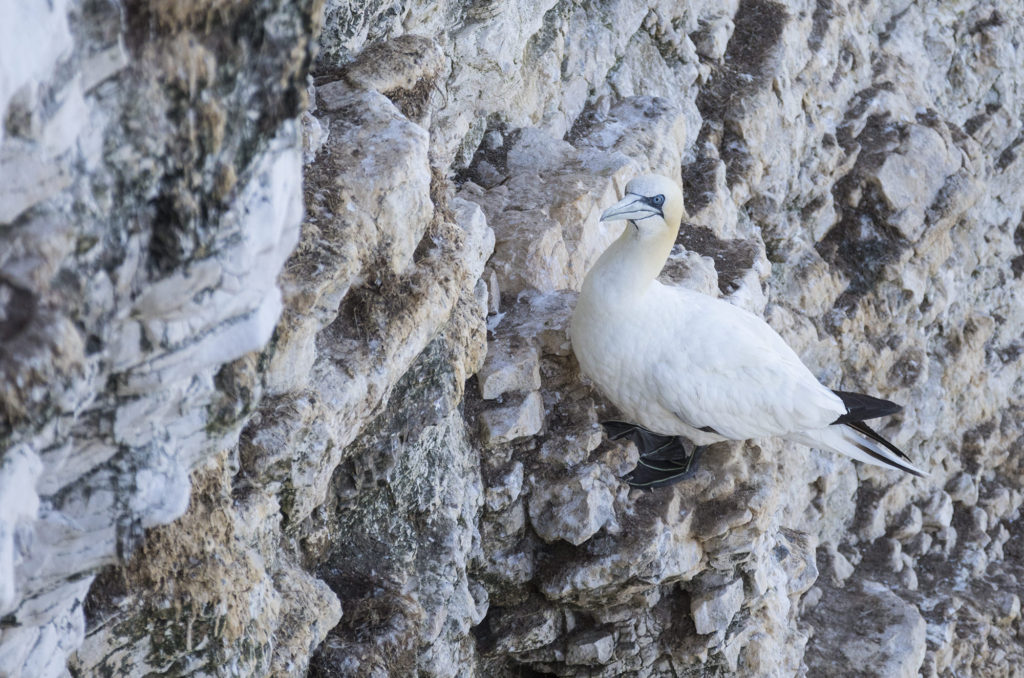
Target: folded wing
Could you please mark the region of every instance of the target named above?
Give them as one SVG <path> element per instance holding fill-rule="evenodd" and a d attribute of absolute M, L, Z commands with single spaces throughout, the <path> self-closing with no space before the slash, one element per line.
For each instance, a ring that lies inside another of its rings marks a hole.
<path fill-rule="evenodd" d="M 662 328 L 679 334 L 678 342 L 663 336 L 661 359 L 650 367 L 649 378 L 661 406 L 674 413 L 685 423 L 696 428 L 709 427 L 725 437 L 735 439 L 757 438 L 825 427 L 848 413 L 840 397 L 821 384 L 777 333 L 761 319 L 735 306 L 692 292 L 677 289 L 670 291 L 684 298 L 671 300 L 673 305 L 685 305 L 689 312 L 684 316 L 689 321 L 685 327 Z"/>

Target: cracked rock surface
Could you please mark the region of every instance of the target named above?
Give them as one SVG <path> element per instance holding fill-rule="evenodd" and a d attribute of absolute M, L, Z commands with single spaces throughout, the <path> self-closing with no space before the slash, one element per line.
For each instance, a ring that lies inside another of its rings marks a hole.
<path fill-rule="evenodd" d="M 1020 675 L 1023 662 L 1024 486 L 1024 14 L 1011 0 L 897 1 L 446 0 L 106 2 L 0 3 L 0 676 L 561 676 Z M 632 491 L 622 478 L 638 460 L 633 444 L 607 441 L 598 422 L 618 414 L 578 373 L 566 328 L 586 270 L 622 228 L 597 221 L 632 176 L 652 171 L 679 178 L 688 211 L 662 280 L 713 294 L 767 318 L 827 386 L 873 393 L 905 405 L 881 430 L 932 475 L 915 479 L 772 439 L 713 445 L 692 479 L 655 492 Z"/>

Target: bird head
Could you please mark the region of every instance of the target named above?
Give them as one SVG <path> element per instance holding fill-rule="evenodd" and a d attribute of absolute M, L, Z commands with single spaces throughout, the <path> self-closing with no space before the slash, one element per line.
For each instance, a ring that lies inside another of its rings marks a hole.
<path fill-rule="evenodd" d="M 673 238 L 680 224 L 684 210 L 682 192 L 676 183 L 666 177 L 658 175 L 647 175 L 633 178 L 627 185 L 623 199 L 605 211 L 601 217 L 601 221 L 628 220 L 640 235 L 664 235 L 667 229 L 672 229 Z"/>

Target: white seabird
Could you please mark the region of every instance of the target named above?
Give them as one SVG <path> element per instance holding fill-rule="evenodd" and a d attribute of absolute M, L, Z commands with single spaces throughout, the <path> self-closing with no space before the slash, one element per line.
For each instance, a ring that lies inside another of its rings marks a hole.
<path fill-rule="evenodd" d="M 664 285 L 656 280 L 673 247 L 684 211 L 682 191 L 667 177 L 653 175 L 637 177 L 627 184 L 625 197 L 602 214 L 601 221 L 627 220 L 622 234 L 600 257 L 585 278 L 571 321 L 571 343 L 581 368 L 631 423 L 609 422 L 606 427 L 613 438 L 628 436 L 638 443 L 642 460 L 628 479 L 634 486 L 655 487 L 674 483 L 692 473 L 692 463 L 703 447 L 688 453 L 679 435 L 702 447 L 716 442 L 774 436 L 847 455 L 862 462 L 924 475 L 904 453 L 865 424 L 863 420 L 892 414 L 902 409 L 894 403 L 864 395 L 831 390 L 819 382 L 784 340 L 763 319 L 727 302 L 688 289 Z"/>

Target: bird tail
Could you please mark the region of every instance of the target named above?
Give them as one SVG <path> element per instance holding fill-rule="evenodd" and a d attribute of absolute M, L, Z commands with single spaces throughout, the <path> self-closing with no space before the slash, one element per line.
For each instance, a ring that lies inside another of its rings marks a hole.
<path fill-rule="evenodd" d="M 815 448 L 826 449 L 846 455 L 854 459 L 865 463 L 888 468 L 895 468 L 920 477 L 927 477 L 926 473 L 917 468 L 904 453 L 862 421 L 831 425 L 826 428 L 786 435 L 786 438 Z"/>

